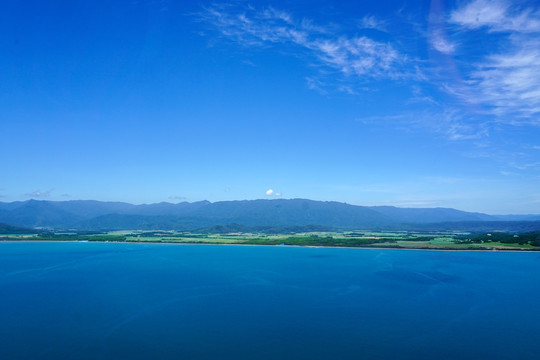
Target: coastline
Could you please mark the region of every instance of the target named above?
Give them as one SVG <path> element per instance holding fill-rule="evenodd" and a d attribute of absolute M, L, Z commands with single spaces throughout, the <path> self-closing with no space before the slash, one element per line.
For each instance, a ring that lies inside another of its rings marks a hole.
<path fill-rule="evenodd" d="M 402 250 L 421 251 L 468 252 L 506 252 L 539 253 L 540 249 L 532 249 L 528 250 L 524 249 L 498 248 L 489 249 L 481 248 L 475 249 L 435 248 L 434 247 L 428 248 L 399 247 L 395 246 L 343 246 L 305 245 L 284 245 L 262 244 L 228 243 L 177 242 L 155 241 L 89 241 L 67 240 L 22 240 L 0 239 L 0 243 L 98 243 L 105 244 L 109 243 L 122 244 L 141 244 L 164 245 L 187 245 L 192 246 L 196 245 L 211 246 L 242 246 L 265 247 L 274 247 L 327 249 L 349 249 L 372 250 Z"/>

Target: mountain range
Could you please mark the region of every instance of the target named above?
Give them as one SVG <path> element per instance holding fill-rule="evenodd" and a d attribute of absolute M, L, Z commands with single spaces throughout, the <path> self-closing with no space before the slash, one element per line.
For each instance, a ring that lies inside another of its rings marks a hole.
<path fill-rule="evenodd" d="M 29 228 L 67 229 L 100 231 L 129 229 L 152 230 L 160 229 L 165 230 L 191 231 L 211 227 L 238 224 L 247 227 L 284 227 L 314 225 L 336 229 L 359 229 L 363 228 L 380 229 L 460 229 L 470 227 L 493 228 L 502 227 L 506 229 L 517 226 L 529 229 L 540 229 L 540 215 L 490 215 L 447 208 L 401 208 L 389 206 L 359 206 L 329 201 L 316 201 L 304 199 L 273 199 L 211 202 L 207 201 L 172 203 L 167 202 L 137 205 L 120 202 L 104 202 L 92 200 L 55 201 L 32 200 L 15 202 L 0 202 L 0 223 Z"/>

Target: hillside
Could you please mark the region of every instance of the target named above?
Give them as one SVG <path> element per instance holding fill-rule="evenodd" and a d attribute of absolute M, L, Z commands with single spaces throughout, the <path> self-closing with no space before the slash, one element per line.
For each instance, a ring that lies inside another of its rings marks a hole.
<path fill-rule="evenodd" d="M 144 204 L 140 205 L 118 202 L 103 202 L 91 200 L 63 201 L 58 202 L 30 200 L 22 202 L 0 203 L 0 222 L 20 227 L 61 229 L 100 230 L 138 229 L 149 230 L 162 229 L 191 231 L 204 228 L 234 224 L 250 227 L 282 227 L 315 225 L 328 228 L 341 229 L 375 228 L 384 229 L 408 228 L 413 229 L 463 229 L 469 226 L 484 229 L 491 229 L 492 225 L 511 229 L 517 226 L 534 230 L 538 225 L 539 215 L 517 216 L 511 215 L 506 216 L 467 212 L 448 208 L 400 208 L 388 206 L 359 206 L 336 202 L 316 201 L 304 199 L 276 199 L 274 200 L 255 200 L 212 202 L 205 201 L 195 202 Z M 517 225 L 526 220 L 527 224 Z"/>
<path fill-rule="evenodd" d="M 0 233 L 1 235 L 10 234 L 21 234 L 36 233 L 36 231 L 32 229 L 21 227 L 14 226 L 2 223 L 0 223 Z"/>

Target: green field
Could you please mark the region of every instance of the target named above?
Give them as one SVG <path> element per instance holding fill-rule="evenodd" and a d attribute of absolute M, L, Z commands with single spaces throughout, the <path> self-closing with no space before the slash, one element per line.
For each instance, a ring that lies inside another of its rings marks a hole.
<path fill-rule="evenodd" d="M 424 249 L 461 250 L 540 250 L 540 231 L 518 234 L 501 233 L 485 234 L 475 234 L 451 232 L 435 232 L 423 233 L 402 231 L 388 232 L 377 232 L 364 230 L 341 232 L 320 232 L 277 234 L 251 233 L 236 233 L 214 234 L 165 231 L 148 231 L 124 230 L 104 233 L 95 233 L 89 234 L 68 232 L 58 233 L 24 234 L 12 234 L 0 235 L 0 240 L 9 241 L 89 241 L 112 242 L 142 242 L 165 243 L 202 244 L 226 244 L 306 246 L 381 248 Z"/>

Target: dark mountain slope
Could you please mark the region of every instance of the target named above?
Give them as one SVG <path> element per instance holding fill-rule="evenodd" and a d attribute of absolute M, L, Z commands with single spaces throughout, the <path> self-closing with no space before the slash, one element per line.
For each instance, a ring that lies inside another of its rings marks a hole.
<path fill-rule="evenodd" d="M 84 218 L 79 215 L 63 210 L 57 206 L 54 202 L 30 200 L 23 203 L 6 214 L 4 213 L 0 219 L 1 222 L 13 225 L 27 227 L 53 227 L 62 228 L 74 226 Z"/>
<path fill-rule="evenodd" d="M 0 222 L 12 225 L 28 227 L 43 227 L 59 229 L 108 230 L 119 229 L 152 229 L 192 230 L 220 225 L 236 224 L 252 227 L 281 227 L 314 225 L 337 229 L 384 228 L 416 228 L 410 224 L 430 224 L 437 223 L 444 228 L 453 228 L 452 223 L 460 222 L 459 228 L 466 228 L 469 222 L 486 223 L 522 219 L 533 220 L 540 219 L 539 215 L 515 216 L 517 215 L 498 216 L 467 212 L 446 208 L 399 208 L 388 206 L 379 206 L 365 207 L 336 202 L 317 201 L 302 199 L 225 201 L 212 203 L 204 201 L 190 203 L 184 202 L 176 204 L 165 203 L 136 205 L 119 202 L 104 202 L 89 200 L 66 201 L 62 202 L 29 200 L 24 202 L 0 203 Z"/>
<path fill-rule="evenodd" d="M 427 223 L 451 221 L 487 221 L 494 220 L 492 216 L 480 213 L 465 212 L 450 208 L 401 208 L 389 206 L 373 206 L 369 208 L 393 219 L 393 221 L 403 223 Z"/>
<path fill-rule="evenodd" d="M 18 227 L 6 224 L 0 223 L 0 234 L 25 234 L 34 233 L 38 232 L 36 230 L 22 227 Z"/>
<path fill-rule="evenodd" d="M 191 213 L 191 216 L 224 221 L 228 223 L 237 223 L 247 225 L 268 225 L 275 226 L 308 225 L 313 224 L 337 227 L 356 225 L 363 226 L 370 224 L 381 225 L 392 223 L 392 219 L 383 214 L 361 206 L 355 206 L 337 202 L 325 202 L 300 199 L 279 199 L 273 200 L 229 201 L 212 203 Z"/>

